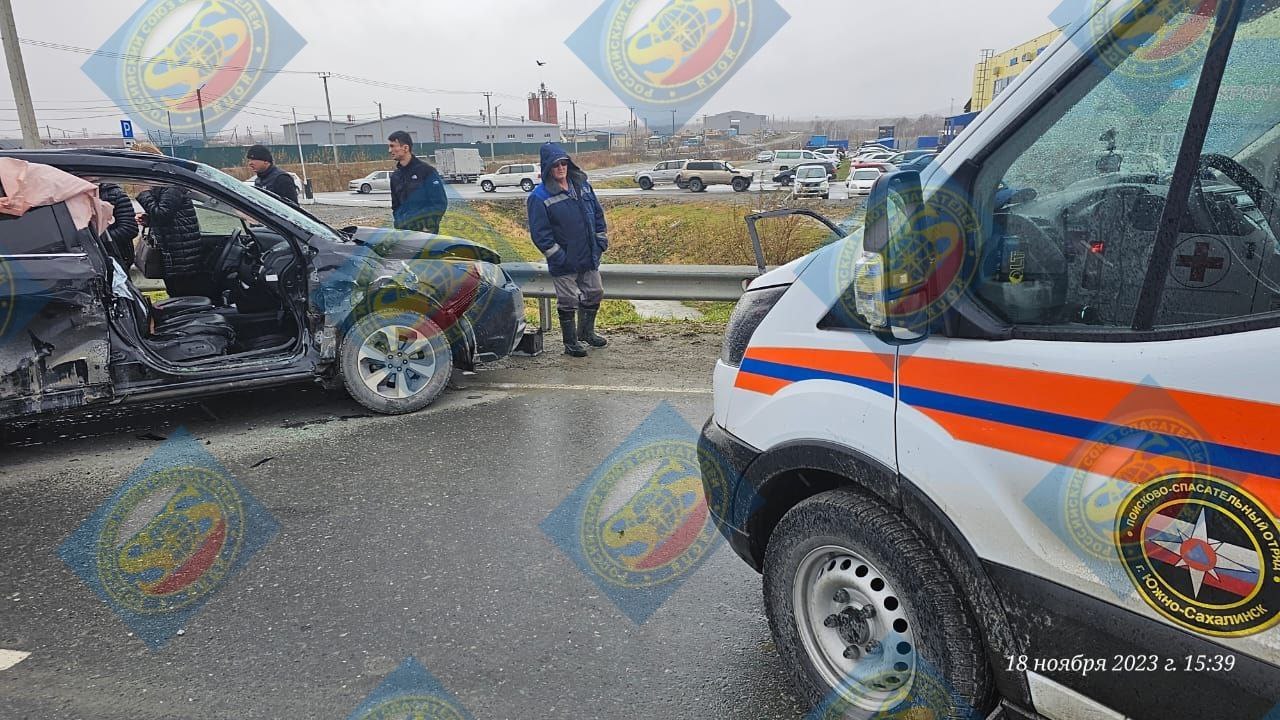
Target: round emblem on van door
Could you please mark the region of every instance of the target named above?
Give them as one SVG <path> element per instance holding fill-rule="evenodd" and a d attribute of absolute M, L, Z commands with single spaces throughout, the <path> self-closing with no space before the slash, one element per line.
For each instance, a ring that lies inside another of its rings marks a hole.
<path fill-rule="evenodd" d="M 603 580 L 622 587 L 649 587 L 673 581 L 696 566 L 712 546 L 717 534 L 711 520 L 696 445 L 688 441 L 665 440 L 634 447 L 611 462 L 588 492 L 579 528 L 581 545 L 587 564 Z M 727 497 L 727 481 L 718 473 L 707 482 L 713 488 L 725 487 L 717 495 Z"/>
<path fill-rule="evenodd" d="M 1127 497 L 1120 511 L 1117 527 L 1118 548 L 1126 571 L 1144 601 L 1165 618 L 1182 627 L 1211 636 L 1234 637 L 1258 634 L 1280 622 L 1280 531 L 1270 508 L 1244 489 L 1208 475 L 1172 474 L 1138 487 Z"/>
<path fill-rule="evenodd" d="M 160 470 L 129 488 L 107 512 L 98 535 L 97 567 L 103 590 L 122 607 L 137 613 L 167 613 L 191 605 L 216 590 L 236 561 L 244 537 L 246 517 L 242 498 L 231 481 L 209 467 L 187 466 Z"/>
<path fill-rule="evenodd" d="M 1115 563 L 1115 530 L 1118 514 L 1125 499 L 1135 486 L 1180 470 L 1203 470 L 1209 467 L 1208 451 L 1199 433 L 1186 423 L 1169 415 L 1142 412 L 1106 420 L 1106 431 L 1089 440 L 1068 463 L 1071 469 L 1063 499 L 1063 514 L 1071 539 L 1086 556 L 1108 563 Z"/>
<path fill-rule="evenodd" d="M 737 0 L 676 0 L 662 4 L 655 14 L 651 12 L 654 4 L 635 0 L 620 0 L 606 24 L 605 51 L 607 67 L 622 90 L 634 99 L 657 104 L 675 104 L 717 90 L 724 79 L 732 74 L 738 64 L 750 56 L 746 51 L 754 20 L 754 3 Z"/>
<path fill-rule="evenodd" d="M 1197 66 L 1204 60 L 1213 35 L 1214 17 L 1222 3 L 1240 0 L 1205 0 L 1195 4 L 1161 2 L 1153 3 L 1148 0 L 1130 0 L 1129 5 L 1114 15 L 1105 11 L 1094 13 L 1091 25 L 1100 57 L 1106 65 L 1124 75 L 1137 78 L 1173 78 Z M 1109 4 L 1108 0 L 1095 0 L 1095 11 Z"/>

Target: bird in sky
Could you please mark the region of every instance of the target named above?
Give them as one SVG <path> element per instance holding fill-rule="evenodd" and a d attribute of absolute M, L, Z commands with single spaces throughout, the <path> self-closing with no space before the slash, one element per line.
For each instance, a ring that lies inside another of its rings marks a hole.
<path fill-rule="evenodd" d="M 539 60 L 535 60 L 536 64 L 540 67 L 546 65 L 546 62 Z"/>

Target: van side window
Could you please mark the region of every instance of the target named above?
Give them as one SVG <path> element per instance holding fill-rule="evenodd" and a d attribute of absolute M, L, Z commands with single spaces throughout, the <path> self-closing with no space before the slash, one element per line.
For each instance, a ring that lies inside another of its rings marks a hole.
<path fill-rule="evenodd" d="M 1149 71 L 1147 56 L 1128 47 L 1094 61 L 986 159 L 973 188 L 974 211 L 981 222 L 972 290 L 995 315 L 1018 326 L 1130 328 L 1135 315 L 1161 213 L 1207 51 L 1207 42 L 1188 49 L 1183 90 L 1174 89 L 1168 78 Z M 1170 24 L 1213 28 L 1213 4 L 1184 3 L 1183 17 Z M 1192 244 L 1182 254 L 1194 257 L 1199 250 Z M 1215 246 L 1200 254 L 1215 255 Z"/>
<path fill-rule="evenodd" d="M 0 214 L 0 255 L 34 255 L 68 253 L 69 249 L 63 236 L 63 232 L 55 217 L 54 206 L 46 206 L 31 209 L 22 216 L 15 216 Z"/>

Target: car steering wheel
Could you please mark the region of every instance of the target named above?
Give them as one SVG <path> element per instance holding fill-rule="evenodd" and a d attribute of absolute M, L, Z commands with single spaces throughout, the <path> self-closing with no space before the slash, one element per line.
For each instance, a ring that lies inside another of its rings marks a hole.
<path fill-rule="evenodd" d="M 1264 187 L 1263 183 L 1233 158 L 1220 154 L 1210 153 L 1200 156 L 1200 168 L 1209 168 L 1219 171 L 1244 191 L 1264 216 L 1275 240 L 1280 243 L 1280 218 L 1276 217 L 1277 198 Z"/>

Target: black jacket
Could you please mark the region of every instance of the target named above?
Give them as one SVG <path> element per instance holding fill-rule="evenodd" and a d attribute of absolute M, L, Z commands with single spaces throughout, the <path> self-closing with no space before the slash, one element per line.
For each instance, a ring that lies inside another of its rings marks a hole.
<path fill-rule="evenodd" d="M 256 188 L 268 191 L 278 196 L 292 206 L 298 207 L 298 197 L 297 188 L 292 177 L 273 164 L 263 173 L 255 176 L 254 183 Z"/>
<path fill-rule="evenodd" d="M 447 209 L 448 202 L 443 179 L 433 167 L 414 156 L 408 165 L 402 167 L 398 165 L 390 178 L 394 224 L 395 229 L 411 230 L 434 233 L 439 233 L 441 221 Z"/>
<path fill-rule="evenodd" d="M 203 274 L 206 270 L 202 261 L 203 250 L 198 220 L 194 206 L 186 190 L 177 186 L 163 186 L 142 192 L 137 198 L 145 213 L 154 239 L 163 256 L 166 277 Z"/>
<path fill-rule="evenodd" d="M 135 209 L 129 197 L 120 186 L 108 182 L 99 186 L 99 197 L 113 206 L 113 220 L 106 233 L 110 241 L 108 248 L 121 263 L 122 267 L 129 267 L 134 261 L 134 240 L 138 237 L 139 227 L 135 218 Z"/>

